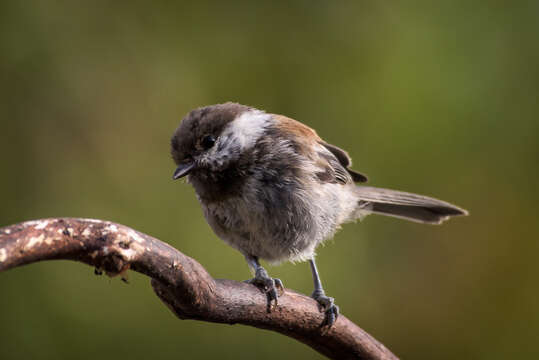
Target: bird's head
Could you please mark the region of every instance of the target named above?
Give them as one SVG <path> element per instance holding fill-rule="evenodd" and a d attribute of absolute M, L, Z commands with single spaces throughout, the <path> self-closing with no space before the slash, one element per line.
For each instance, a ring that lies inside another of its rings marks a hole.
<path fill-rule="evenodd" d="M 229 102 L 229 103 L 208 106 L 196 109 L 187 114 L 176 130 L 171 140 L 171 154 L 177 166 L 172 179 L 177 179 L 187 176 L 203 179 L 214 176 L 237 164 L 243 154 L 253 147 L 258 139 L 262 134 L 271 118 L 271 115 L 264 112 L 247 106 Z"/>

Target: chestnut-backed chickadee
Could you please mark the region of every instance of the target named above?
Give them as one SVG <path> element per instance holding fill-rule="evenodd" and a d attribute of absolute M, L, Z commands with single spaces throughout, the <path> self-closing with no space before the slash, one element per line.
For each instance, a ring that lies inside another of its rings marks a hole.
<path fill-rule="evenodd" d="M 177 166 L 172 179 L 178 179 L 187 175 L 188 181 L 194 188 L 206 219 L 217 236 L 241 252 L 256 275 L 249 281 L 262 289 L 268 295 L 268 304 L 278 299 L 277 289 L 284 291 L 281 281 L 270 277 L 258 260 L 263 259 L 271 263 L 309 260 L 314 282 L 313 297 L 326 312 L 326 323 L 331 326 L 338 315 L 338 309 L 332 298 L 325 295 L 314 260 L 315 249 L 337 231 L 341 224 L 359 219 L 371 213 L 392 216 L 422 223 L 438 224 L 452 216 L 468 214 L 465 210 L 443 201 L 421 195 L 355 184 L 367 182 L 367 177 L 350 169 L 351 159 L 345 151 L 322 140 L 312 128 L 282 115 L 271 114 L 243 105 L 231 102 L 199 108 L 190 112 L 182 121 L 171 139 L 171 154 Z"/>

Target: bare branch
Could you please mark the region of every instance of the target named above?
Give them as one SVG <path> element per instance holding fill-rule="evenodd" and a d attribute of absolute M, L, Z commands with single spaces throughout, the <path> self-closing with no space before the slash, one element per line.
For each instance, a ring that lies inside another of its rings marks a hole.
<path fill-rule="evenodd" d="M 330 329 L 322 327 L 324 316 L 313 299 L 287 289 L 284 295 L 280 297 L 278 306 L 268 311 L 265 295 L 254 286 L 240 282 L 213 278 L 198 262 L 161 241 L 122 225 L 100 220 L 69 218 L 56 218 L 20 223 L 0 229 L 0 271 L 42 260 L 65 259 L 79 261 L 103 270 L 112 276 L 122 274 L 129 268 L 152 278 L 153 289 L 160 298 L 179 318 L 231 324 L 242 324 L 275 331 L 294 338 L 310 346 L 321 353 L 333 359 L 398 359 L 387 348 L 342 315 Z"/>

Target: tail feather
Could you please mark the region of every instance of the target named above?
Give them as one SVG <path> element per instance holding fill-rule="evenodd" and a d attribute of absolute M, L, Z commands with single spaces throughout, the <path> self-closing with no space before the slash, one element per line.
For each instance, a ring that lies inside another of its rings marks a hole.
<path fill-rule="evenodd" d="M 439 224 L 446 220 L 452 216 L 468 215 L 467 211 L 449 203 L 433 198 L 421 195 L 387 189 L 364 186 L 358 186 L 357 190 L 360 200 L 360 207 L 366 209 L 373 213 L 401 218 L 408 220 L 422 223 Z"/>

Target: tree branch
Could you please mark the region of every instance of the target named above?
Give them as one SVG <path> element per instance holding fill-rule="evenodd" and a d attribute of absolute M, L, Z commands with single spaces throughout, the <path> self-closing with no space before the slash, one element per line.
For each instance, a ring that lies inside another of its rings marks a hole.
<path fill-rule="evenodd" d="M 276 307 L 269 311 L 265 295 L 253 285 L 230 280 L 215 279 L 196 261 L 161 241 L 122 225 L 100 220 L 69 218 L 59 218 L 25 222 L 0 228 L 0 271 L 42 260 L 65 259 L 79 261 L 105 271 L 111 276 L 125 273 L 128 268 L 149 276 L 155 293 L 180 319 L 191 319 L 230 324 L 242 324 L 275 331 L 294 338 L 333 359 L 398 359 L 391 352 L 367 333 L 341 315 L 330 329 L 322 327 L 324 316 L 313 299 L 287 289 Z"/>

